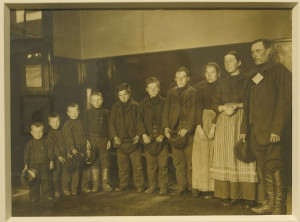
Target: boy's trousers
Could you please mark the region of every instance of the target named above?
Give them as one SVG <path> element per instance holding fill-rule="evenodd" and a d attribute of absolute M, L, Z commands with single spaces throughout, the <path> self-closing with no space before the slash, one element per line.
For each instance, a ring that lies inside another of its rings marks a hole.
<path fill-rule="evenodd" d="M 91 135 L 90 140 L 91 146 L 98 151 L 98 156 L 94 163 L 91 165 L 94 167 L 101 166 L 101 169 L 104 169 L 109 168 L 110 164 L 109 155 L 108 151 L 106 150 L 108 139 L 107 137 L 103 137 L 95 136 Z"/>
<path fill-rule="evenodd" d="M 107 150 L 106 149 L 108 140 L 107 137 L 103 137 L 91 135 L 90 140 L 90 144 L 91 142 L 92 149 L 96 149 L 98 153 L 97 156 L 96 160 L 90 165 L 88 165 L 84 166 L 82 174 L 82 188 L 84 189 L 89 187 L 90 178 L 91 178 L 91 173 L 93 169 L 98 170 L 97 173 L 97 177 L 95 174 L 93 178 L 98 178 L 99 181 L 99 169 L 107 169 L 110 165 L 109 154 Z M 95 181 L 93 179 L 93 183 L 98 181 Z"/>
<path fill-rule="evenodd" d="M 185 135 L 187 136 L 187 143 L 183 149 L 179 149 L 172 146 L 172 151 L 173 163 L 176 169 L 176 176 L 177 182 L 179 187 L 178 188 L 183 190 L 187 188 L 191 189 L 192 187 L 192 156 L 193 140 L 193 136 L 189 135 Z"/>
<path fill-rule="evenodd" d="M 67 170 L 64 168 L 63 167 L 62 174 L 62 187 L 63 191 L 70 191 L 75 194 L 76 193 L 78 193 L 79 189 L 80 177 L 80 173 L 81 169 L 79 168 L 76 169 L 71 171 Z"/>
<path fill-rule="evenodd" d="M 167 144 L 163 144 L 163 149 L 157 154 L 151 154 L 145 150 L 145 154 L 147 166 L 147 174 L 149 183 L 149 187 L 157 187 L 158 184 L 161 189 L 167 189 L 168 179 L 168 148 Z"/>
<path fill-rule="evenodd" d="M 61 182 L 62 174 L 62 166 L 58 159 L 57 158 L 54 162 L 54 167 L 55 165 L 53 172 L 53 180 L 54 192 L 59 192 L 60 194 L 61 190 L 61 184 L 62 180 Z"/>
<path fill-rule="evenodd" d="M 129 185 L 130 167 L 130 161 L 131 161 L 133 172 L 133 178 L 134 186 L 137 187 L 143 187 L 144 185 L 144 177 L 142 167 L 141 153 L 141 149 L 139 146 L 136 150 L 129 154 L 124 153 L 121 149 L 117 149 L 117 160 L 119 171 L 120 188 L 121 187 L 126 187 Z"/>
<path fill-rule="evenodd" d="M 49 164 L 47 163 L 43 163 L 45 164 L 37 164 L 29 166 L 31 167 L 31 168 L 36 170 L 36 177 L 32 182 L 29 187 L 30 191 L 30 197 L 31 201 L 38 201 L 40 198 L 45 199 L 49 197 L 50 195 L 50 185 L 49 181 L 50 177 L 49 172 Z"/>

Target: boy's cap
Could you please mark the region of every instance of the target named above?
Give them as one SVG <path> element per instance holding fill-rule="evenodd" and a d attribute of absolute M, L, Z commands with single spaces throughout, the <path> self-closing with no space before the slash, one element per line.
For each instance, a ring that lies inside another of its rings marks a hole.
<path fill-rule="evenodd" d="M 85 158 L 85 162 L 88 164 L 93 164 L 95 161 L 98 155 L 98 154 L 97 150 L 92 147 L 86 155 Z"/>
<path fill-rule="evenodd" d="M 171 145 L 178 149 L 183 149 L 185 146 L 187 142 L 187 138 L 188 137 L 184 136 L 183 137 L 178 135 L 177 132 L 172 132 L 171 134 L 171 138 L 169 139 L 168 140 Z"/>
<path fill-rule="evenodd" d="M 114 147 L 117 148 L 121 149 L 124 153 L 129 154 L 133 152 L 137 149 L 137 144 L 133 144 L 133 139 L 131 138 L 125 138 L 121 139 L 121 144 L 119 145 L 114 144 Z"/>
<path fill-rule="evenodd" d="M 29 170 L 24 170 L 21 175 L 20 179 L 22 184 L 25 185 L 29 185 L 36 177 L 36 170 L 34 169 L 27 169 Z"/>
<path fill-rule="evenodd" d="M 80 153 L 75 154 L 77 155 L 73 155 L 69 158 L 66 158 L 66 162 L 63 164 L 63 168 L 64 168 L 69 171 L 72 171 L 79 168 L 80 166 L 81 168 L 84 164 L 84 159 L 82 153 L 78 152 Z"/>
<path fill-rule="evenodd" d="M 249 163 L 255 160 L 256 158 L 252 152 L 251 149 L 250 144 L 247 142 L 243 142 L 243 141 L 241 138 L 234 146 L 234 153 L 237 159 L 246 163 Z"/>
<path fill-rule="evenodd" d="M 71 157 L 72 158 L 66 158 L 66 160 L 64 164 L 63 163 L 63 168 L 67 170 L 67 171 L 71 171 L 76 169 L 77 164 L 75 158 Z"/>
<path fill-rule="evenodd" d="M 160 153 L 163 147 L 162 144 L 162 142 L 157 142 L 154 140 L 153 140 L 148 144 L 144 144 L 144 147 L 147 152 L 153 155 Z"/>

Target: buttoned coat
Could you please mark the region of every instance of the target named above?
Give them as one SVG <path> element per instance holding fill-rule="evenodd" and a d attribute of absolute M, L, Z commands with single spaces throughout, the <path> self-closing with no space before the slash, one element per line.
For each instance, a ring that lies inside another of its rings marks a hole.
<path fill-rule="evenodd" d="M 180 116 L 185 123 L 182 127 L 188 130 L 188 132 L 193 132 L 195 125 L 196 117 L 195 119 L 196 113 L 196 103 L 197 91 L 192 87 L 188 85 L 186 89 L 182 93 L 182 101 L 180 101 L 180 96 L 178 90 L 178 86 L 173 88 L 168 91 L 166 101 L 163 110 L 163 114 L 162 118 L 163 128 L 169 128 L 174 131 L 177 124 Z"/>
<path fill-rule="evenodd" d="M 63 133 L 66 145 L 69 152 L 72 152 L 72 150 L 76 149 L 81 152 L 84 153 L 86 148 L 86 143 L 88 138 L 87 135 L 88 135 L 85 127 L 83 123 L 80 119 L 70 119 L 65 122 L 62 131 L 63 129 Z"/>
<path fill-rule="evenodd" d="M 59 156 L 61 156 L 65 158 L 67 157 L 67 151 L 68 153 L 67 147 L 65 143 L 65 141 L 62 129 L 52 129 L 48 132 L 47 136 L 47 140 L 52 144 L 54 151 L 55 155 L 58 159 Z"/>
<path fill-rule="evenodd" d="M 85 127 L 87 131 L 88 137 L 89 140 L 91 136 L 107 137 L 109 133 L 109 112 L 108 110 L 101 107 L 100 108 L 96 108 L 92 107 L 92 108 L 87 110 L 84 117 L 85 117 L 84 120 Z"/>
<path fill-rule="evenodd" d="M 139 105 L 139 103 L 134 100 L 135 99 L 130 98 L 129 103 L 126 109 L 123 114 L 123 112 L 122 105 L 120 101 L 117 101 L 112 107 L 111 113 L 110 116 L 110 136 L 112 139 L 117 136 L 121 139 L 126 137 L 128 136 L 132 138 L 133 138 L 138 135 L 137 128 L 137 112 Z"/>
<path fill-rule="evenodd" d="M 272 133 L 281 136 L 289 118 L 291 113 L 291 104 L 292 100 L 291 89 L 292 86 L 291 81 L 291 73 L 282 65 L 278 63 L 267 63 L 261 69 L 249 76 L 246 85 L 244 100 L 244 112 L 243 121 L 241 127 L 241 132 L 249 135 L 250 127 L 251 125 L 251 130 L 254 130 L 254 133 L 257 140 L 261 145 L 266 145 L 270 143 L 270 134 Z M 258 72 L 264 77 L 257 85 L 252 79 L 256 76 Z"/>
<path fill-rule="evenodd" d="M 165 101 L 165 99 L 159 96 L 158 101 L 154 104 L 152 104 L 149 97 L 146 98 L 140 102 L 140 105 L 138 109 L 138 130 L 140 137 L 144 134 L 150 135 L 153 131 L 153 118 L 155 114 L 158 121 L 157 122 L 157 129 L 159 134 L 165 134 L 163 133 L 162 124 L 162 114 L 163 108 Z"/>
<path fill-rule="evenodd" d="M 24 164 L 29 164 L 30 166 L 38 164 L 45 164 L 50 162 L 48 161 L 53 161 L 55 157 L 54 152 L 53 146 L 52 145 L 47 139 L 43 137 L 43 138 L 36 140 L 38 139 L 31 139 L 26 145 L 24 153 Z"/>

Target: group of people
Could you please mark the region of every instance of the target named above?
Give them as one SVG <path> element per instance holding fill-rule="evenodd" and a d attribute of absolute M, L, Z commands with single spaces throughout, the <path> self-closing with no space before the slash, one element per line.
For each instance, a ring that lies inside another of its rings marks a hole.
<path fill-rule="evenodd" d="M 130 183 L 130 172 L 132 167 L 133 183 L 138 192 L 153 193 L 159 191 L 159 195 L 168 195 L 168 146 L 171 146 L 173 163 L 176 169 L 177 189 L 170 194 L 179 195 L 189 191 L 196 197 L 203 191 L 208 199 L 212 196 L 222 198 L 224 205 L 232 205 L 241 200 L 256 213 L 286 214 L 287 187 L 285 183 L 285 165 L 282 155 L 282 136 L 291 112 L 291 73 L 280 64 L 273 62 L 270 57 L 271 50 L 269 41 L 261 39 L 252 42 L 251 51 L 254 62 L 257 66 L 257 71 L 250 75 L 243 74 L 240 69 L 242 60 L 236 51 L 229 51 L 224 58 L 224 66 L 229 76 L 219 80 L 221 74 L 219 65 L 212 61 L 205 66 L 205 80 L 198 90 L 189 85 L 189 70 L 181 66 L 176 72 L 174 78 L 176 86 L 168 91 L 166 98 L 160 97 L 160 81 L 153 76 L 146 80 L 146 90 L 149 95 L 139 103 L 132 98 L 129 84 L 123 83 L 115 90 L 119 99 L 112 107 L 110 112 L 102 107 L 103 99 L 101 92 L 93 92 L 90 98 L 91 108 L 86 111 L 83 122 L 79 118 L 79 106 L 73 103 L 67 107 L 68 120 L 60 128 L 60 117 L 57 113 L 49 116 L 49 124 L 51 128 L 46 138 L 43 137 L 43 123 L 32 123 L 31 132 L 33 139 L 26 145 L 24 157 L 25 167 L 23 171 L 35 170 L 36 178 L 29 184 L 31 201 L 38 201 L 40 197 L 40 186 L 42 198 L 50 199 L 62 195 L 75 195 L 80 192 L 99 192 L 101 181 L 103 191 L 113 191 L 109 183 L 109 174 L 110 164 L 108 150 L 112 147 L 116 148 L 119 180 L 119 186 L 114 190 L 120 192 L 126 190 Z M 256 161 L 246 163 L 236 158 L 232 147 L 240 140 L 250 143 Z M 259 205 L 254 204 L 257 199 L 257 185 L 260 178 L 264 183 L 265 201 Z M 145 190 L 142 163 L 142 147 L 144 147 L 149 187 Z M 49 170 L 53 170 L 54 196 L 50 191 L 49 178 Z M 263 174 L 258 178 L 258 168 Z"/>

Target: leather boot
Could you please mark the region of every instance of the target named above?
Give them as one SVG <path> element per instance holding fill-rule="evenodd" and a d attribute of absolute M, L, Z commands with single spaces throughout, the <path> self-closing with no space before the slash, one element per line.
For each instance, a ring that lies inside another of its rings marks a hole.
<path fill-rule="evenodd" d="M 112 191 L 112 187 L 110 186 L 108 182 L 109 182 L 108 177 L 108 168 L 104 168 L 106 169 L 102 169 L 102 187 L 105 192 L 109 192 Z"/>
<path fill-rule="evenodd" d="M 273 177 L 271 172 L 266 172 L 263 174 L 264 178 L 264 185 L 266 194 L 267 202 L 259 206 L 258 206 L 251 208 L 251 210 L 258 214 L 271 213 L 273 212 L 274 204 L 274 192 L 273 183 L 274 185 Z"/>
<path fill-rule="evenodd" d="M 286 215 L 287 211 L 286 201 L 287 199 L 287 191 L 286 180 L 284 179 L 284 175 L 282 170 L 275 170 L 273 174 L 275 196 L 274 201 L 274 208 L 273 215 Z"/>
<path fill-rule="evenodd" d="M 90 172 L 90 168 L 88 167 L 87 167 L 83 169 L 82 176 L 81 187 L 81 191 L 88 193 L 92 191 L 91 190 L 89 187 Z M 75 190 L 73 190 L 72 193 L 74 193 L 74 194 L 78 192 Z"/>
<path fill-rule="evenodd" d="M 100 174 L 99 176 L 100 171 L 99 168 L 92 168 L 92 188 L 91 192 L 95 193 L 99 191 L 100 180 L 99 178 Z"/>

